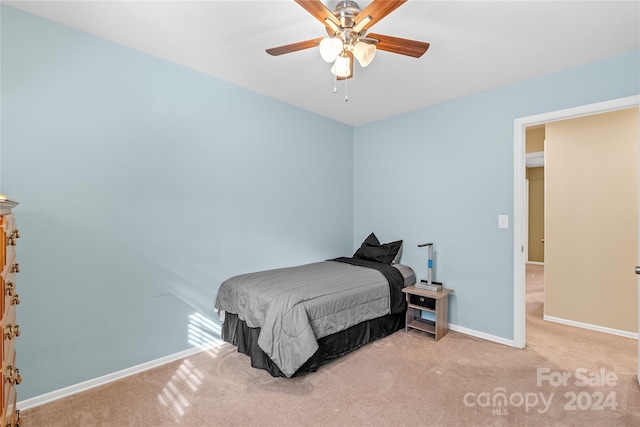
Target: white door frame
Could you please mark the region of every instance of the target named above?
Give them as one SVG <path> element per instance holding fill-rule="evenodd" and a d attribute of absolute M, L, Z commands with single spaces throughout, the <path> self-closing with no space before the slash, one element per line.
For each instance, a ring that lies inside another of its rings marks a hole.
<path fill-rule="evenodd" d="M 529 255 L 528 251 L 529 239 L 529 216 L 530 208 L 529 204 L 530 196 L 530 183 L 526 176 L 526 163 L 525 165 L 525 176 L 524 209 L 524 224 L 525 230 L 523 244 L 523 248 L 524 258 L 525 262 L 529 262 Z M 526 137 L 525 139 L 525 152 L 526 150 Z"/>
<path fill-rule="evenodd" d="M 525 270 L 526 254 L 525 245 L 527 233 L 526 226 L 525 197 L 526 193 L 525 174 L 525 128 L 529 126 L 623 109 L 640 105 L 640 94 L 627 97 L 561 110 L 520 118 L 514 120 L 514 333 L 513 346 L 519 348 L 524 348 L 526 343 L 525 300 Z"/>

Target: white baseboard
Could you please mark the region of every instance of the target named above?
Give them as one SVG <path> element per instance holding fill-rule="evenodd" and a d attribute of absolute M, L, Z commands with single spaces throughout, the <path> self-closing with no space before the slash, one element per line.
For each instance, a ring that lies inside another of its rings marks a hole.
<path fill-rule="evenodd" d="M 551 316 L 544 315 L 543 320 L 562 324 L 577 327 L 611 334 L 630 338 L 638 340 L 638 333 L 634 333 L 632 332 L 619 330 L 601 326 L 584 323 Z"/>
<path fill-rule="evenodd" d="M 514 340 L 507 339 L 475 330 L 453 324 L 449 324 L 449 329 L 458 332 L 468 335 L 483 339 L 505 345 L 515 347 Z"/>
<path fill-rule="evenodd" d="M 221 340 L 212 343 L 192 348 L 122 370 L 73 385 L 38 396 L 17 402 L 17 409 L 24 410 L 45 404 L 75 394 L 136 374 L 168 363 L 185 358 L 224 344 Z"/>

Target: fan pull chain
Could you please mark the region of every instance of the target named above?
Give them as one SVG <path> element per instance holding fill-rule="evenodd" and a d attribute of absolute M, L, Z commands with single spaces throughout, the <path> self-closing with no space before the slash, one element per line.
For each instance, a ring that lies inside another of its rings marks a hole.
<path fill-rule="evenodd" d="M 345 78 L 345 102 L 348 102 L 348 78 Z"/>
<path fill-rule="evenodd" d="M 333 93 L 337 93 L 337 75 L 334 75 L 333 78 Z M 348 102 L 348 78 L 345 79 L 345 102 Z"/>

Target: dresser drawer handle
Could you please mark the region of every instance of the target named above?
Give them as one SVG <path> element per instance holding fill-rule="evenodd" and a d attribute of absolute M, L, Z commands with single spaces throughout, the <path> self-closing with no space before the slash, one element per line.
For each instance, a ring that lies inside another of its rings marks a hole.
<path fill-rule="evenodd" d="M 19 273 L 20 271 L 20 267 L 19 263 L 15 263 L 12 267 L 11 272 L 14 273 Z"/>
<path fill-rule="evenodd" d="M 5 292 L 6 296 L 12 296 L 14 295 L 15 283 L 13 282 L 7 282 Z"/>
<path fill-rule="evenodd" d="M 16 337 L 20 336 L 20 330 L 19 325 L 9 325 L 5 327 L 5 338 L 8 339 L 12 339 Z"/>
<path fill-rule="evenodd" d="M 15 294 L 12 299 L 11 301 L 11 305 L 19 305 L 20 303 L 19 295 L 17 294 Z"/>
<path fill-rule="evenodd" d="M 18 368 L 16 368 L 8 364 L 7 369 L 7 376 L 6 381 L 10 384 L 14 384 L 19 385 L 22 381 L 20 373 Z"/>
<path fill-rule="evenodd" d="M 16 246 L 17 242 L 16 240 L 19 238 L 20 238 L 19 230 L 16 229 L 9 235 L 7 241 L 7 245 Z"/>
<path fill-rule="evenodd" d="M 11 240 L 11 246 L 15 246 L 17 242 L 17 238 L 18 240 L 20 237 L 20 233 L 17 228 L 12 234 L 11 232 L 11 237 L 8 238 Z"/>

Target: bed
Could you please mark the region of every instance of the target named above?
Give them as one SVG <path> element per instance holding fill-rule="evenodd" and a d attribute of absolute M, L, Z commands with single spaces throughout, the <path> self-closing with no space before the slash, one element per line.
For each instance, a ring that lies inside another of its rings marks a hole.
<path fill-rule="evenodd" d="M 398 262 L 403 241 L 381 244 L 372 232 L 352 257 L 344 257 L 297 266 L 238 275 L 222 282 L 214 305 L 222 319 L 222 339 L 238 347 L 238 351 L 249 356 L 253 367 L 267 370 L 272 376 L 292 377 L 315 370 L 323 364 L 358 348 L 365 344 L 404 328 L 406 304 L 402 288 L 415 283 L 415 274 L 411 268 Z"/>

